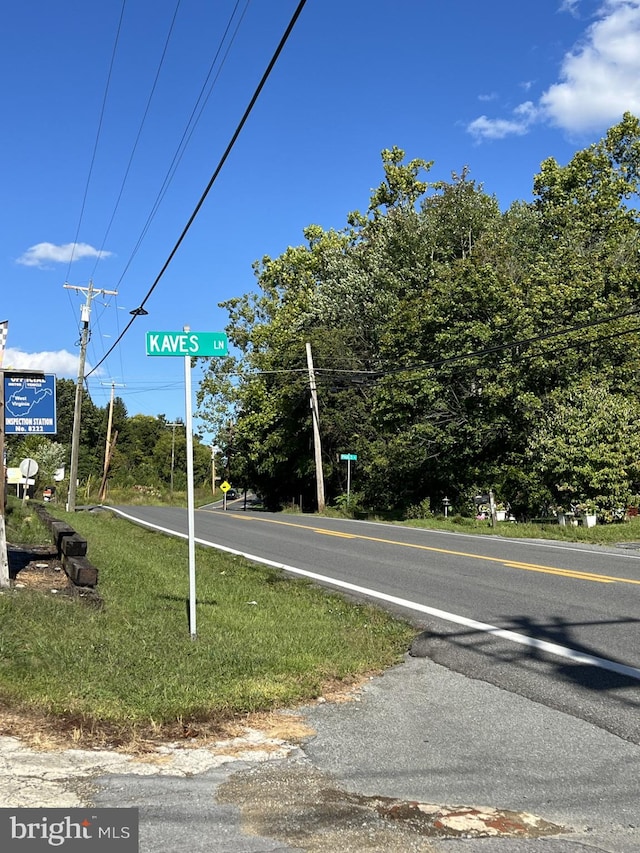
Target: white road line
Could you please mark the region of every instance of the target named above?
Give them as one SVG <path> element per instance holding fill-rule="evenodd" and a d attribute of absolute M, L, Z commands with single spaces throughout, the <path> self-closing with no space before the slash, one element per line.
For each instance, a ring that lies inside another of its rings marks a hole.
<path fill-rule="evenodd" d="M 588 654 L 554 643 L 534 638 L 432 607 L 313 572 L 270 560 L 259 556 L 201 539 L 195 537 L 195 543 L 231 554 L 243 557 L 253 562 L 282 570 L 288 573 L 300 576 L 342 589 L 357 593 L 411 610 L 429 615 L 525 646 L 576 662 L 593 666 L 632 678 L 640 680 L 640 669 Z M 187 535 L 137 518 L 110 506 L 112 511 L 133 522 L 176 537 L 187 539 Z"/>

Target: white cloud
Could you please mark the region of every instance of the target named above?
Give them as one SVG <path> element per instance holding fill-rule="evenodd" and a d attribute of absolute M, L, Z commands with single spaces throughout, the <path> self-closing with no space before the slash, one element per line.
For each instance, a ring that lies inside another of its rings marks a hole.
<path fill-rule="evenodd" d="M 468 125 L 468 131 L 478 139 L 498 139 L 526 133 L 535 122 L 544 121 L 571 133 L 605 129 L 611 124 L 620 120 L 625 110 L 640 115 L 640 0 L 605 0 L 598 12 L 598 19 L 586 30 L 584 40 L 564 57 L 559 73 L 560 81 L 552 85 L 542 94 L 537 106 L 529 101 L 517 107 L 507 119 L 481 116 Z M 577 6 L 575 0 L 566 0 L 561 10 L 575 13 Z"/>
<path fill-rule="evenodd" d="M 602 8 L 605 15 L 588 29 L 585 43 L 565 57 L 561 71 L 561 82 L 553 85 L 543 94 L 539 104 L 551 122 L 569 131 L 582 131 L 600 129 L 620 119 L 625 111 L 640 113 L 640 0 L 608 0 Z"/>
<path fill-rule="evenodd" d="M 17 259 L 17 263 L 27 266 L 44 267 L 48 263 L 67 263 L 85 258 L 94 258 L 101 259 L 111 256 L 111 252 L 97 250 L 87 243 L 70 243 L 59 245 L 47 242 L 42 242 L 31 247 Z"/>
<path fill-rule="evenodd" d="M 4 353 L 3 368 L 19 370 L 38 370 L 54 374 L 59 378 L 77 378 L 79 356 L 64 350 L 53 352 L 26 353 L 18 349 L 6 348 Z M 92 369 L 87 362 L 85 366 L 85 373 Z"/>

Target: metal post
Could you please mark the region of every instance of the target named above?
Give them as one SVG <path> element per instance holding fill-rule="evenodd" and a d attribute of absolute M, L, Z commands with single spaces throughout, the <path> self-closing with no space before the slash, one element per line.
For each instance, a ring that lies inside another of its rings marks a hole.
<path fill-rule="evenodd" d="M 192 640 L 196 638 L 196 587 L 195 564 L 195 523 L 194 500 L 193 465 L 192 407 L 191 392 L 191 357 L 186 355 L 184 359 L 185 377 L 185 399 L 186 433 L 187 477 L 188 527 L 189 592 L 189 625 Z M 185 326 L 183 332 L 189 332 L 191 327 Z"/>

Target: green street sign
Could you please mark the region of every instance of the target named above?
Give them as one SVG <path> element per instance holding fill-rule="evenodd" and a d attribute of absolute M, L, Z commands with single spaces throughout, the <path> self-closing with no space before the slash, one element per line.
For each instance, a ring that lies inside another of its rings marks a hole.
<path fill-rule="evenodd" d="M 340 459 L 343 461 L 357 461 L 357 457 L 358 458 L 356 454 L 348 453 L 342 453 L 344 454 L 340 454 Z"/>
<path fill-rule="evenodd" d="M 152 331 L 146 333 L 146 355 L 151 356 L 170 356 L 211 357 L 227 355 L 228 344 L 226 334 L 219 332 Z"/>

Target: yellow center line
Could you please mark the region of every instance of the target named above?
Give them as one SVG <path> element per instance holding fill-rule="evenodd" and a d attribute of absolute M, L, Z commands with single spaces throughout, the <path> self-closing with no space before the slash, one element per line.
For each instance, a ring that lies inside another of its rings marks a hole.
<path fill-rule="evenodd" d="M 292 522 L 280 521 L 241 514 L 233 514 L 234 518 L 300 528 L 319 534 L 349 539 L 354 539 L 427 551 L 447 555 L 498 563 L 505 567 L 551 574 L 582 580 L 604 583 L 623 583 L 635 585 L 640 585 L 640 580 L 581 571 L 547 566 L 510 560 L 506 558 L 493 557 L 414 543 L 408 543 L 395 540 L 364 535 L 339 532 Z"/>

